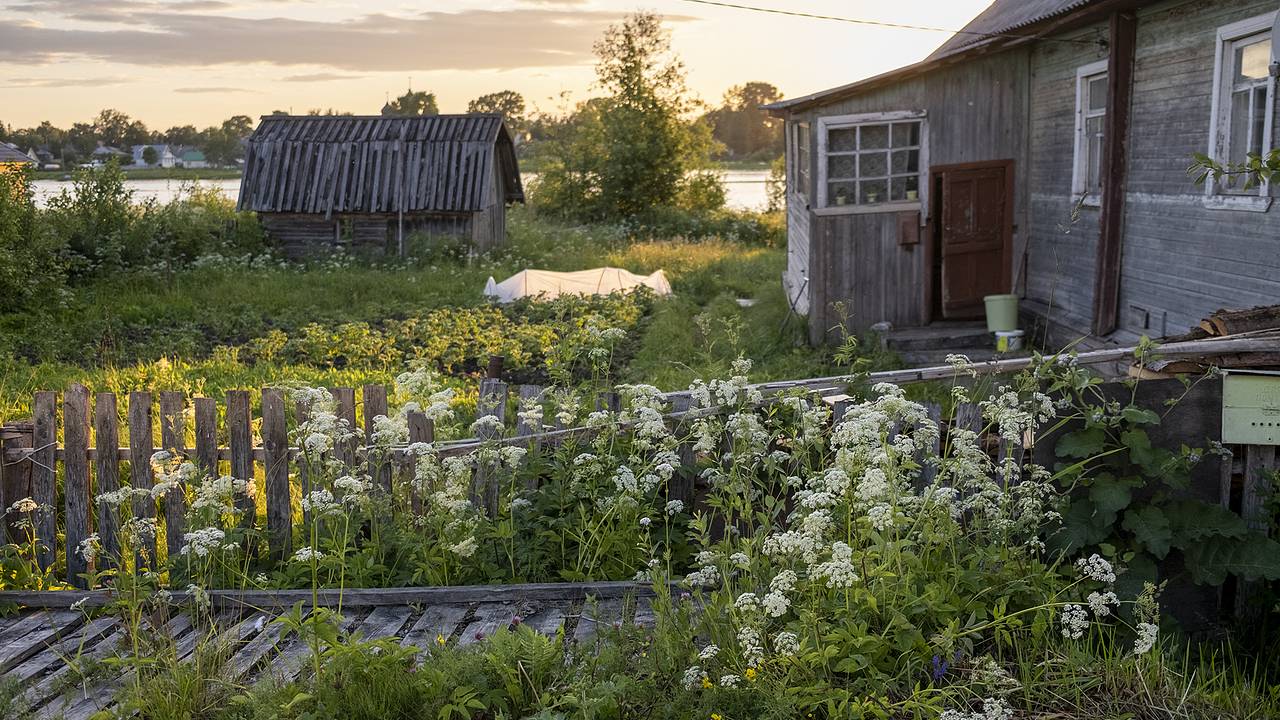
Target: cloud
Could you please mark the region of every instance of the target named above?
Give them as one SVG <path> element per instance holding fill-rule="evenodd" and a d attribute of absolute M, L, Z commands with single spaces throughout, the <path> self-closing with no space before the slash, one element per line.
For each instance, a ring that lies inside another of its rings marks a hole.
<path fill-rule="evenodd" d="M 327 72 L 318 72 L 320 73 L 300 74 L 286 76 L 281 80 L 285 82 L 298 83 L 323 82 L 346 80 L 359 79 L 363 76 L 358 75 Z"/>
<path fill-rule="evenodd" d="M 569 66 L 590 63 L 592 43 L 608 25 L 622 19 L 622 13 L 542 8 L 520 8 L 506 11 L 470 10 L 453 13 L 430 11 L 407 17 L 374 14 L 326 22 L 288 18 L 249 19 L 213 14 L 161 12 L 136 7 L 142 3 L 126 1 L 129 10 L 121 15 L 130 26 L 95 30 L 45 25 L 0 24 L 0 63 L 41 64 L 64 58 L 87 58 L 103 61 L 152 66 L 198 66 L 263 63 L 280 66 L 315 65 L 347 71 L 463 70 Z M 93 5 L 106 0 L 87 0 Z M 667 18 L 676 22 L 690 18 Z"/>
<path fill-rule="evenodd" d="M 97 87 L 126 84 L 134 79 L 123 76 L 101 76 L 99 77 L 75 78 L 20 78 L 0 79 L 0 87 L 13 88 L 61 88 L 84 87 Z"/>
<path fill-rule="evenodd" d="M 201 94 L 210 93 L 217 94 L 241 92 L 257 92 L 245 88 L 233 87 L 227 87 L 182 87 L 174 88 L 173 92 L 188 94 Z"/>

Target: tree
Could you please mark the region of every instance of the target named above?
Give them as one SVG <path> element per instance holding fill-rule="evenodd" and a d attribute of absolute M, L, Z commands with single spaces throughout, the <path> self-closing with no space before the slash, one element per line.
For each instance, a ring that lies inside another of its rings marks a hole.
<path fill-rule="evenodd" d="M 162 134 L 163 141 L 167 144 L 188 146 L 197 144 L 199 140 L 200 134 L 196 127 L 189 125 L 171 127 Z"/>
<path fill-rule="evenodd" d="M 722 106 L 708 113 L 705 118 L 712 125 L 714 138 L 726 147 L 729 155 L 736 157 L 762 156 L 773 158 L 782 154 L 782 122 L 770 116 L 760 107 L 781 99 L 781 92 L 771 84 L 757 81 L 735 86 L 726 92 Z"/>
<path fill-rule="evenodd" d="M 522 140 L 527 129 L 527 122 L 525 116 L 526 107 L 524 97 L 515 91 L 506 90 L 483 95 L 468 103 L 467 113 L 488 113 L 502 115 L 509 130 L 518 143 Z"/>
<path fill-rule="evenodd" d="M 384 106 L 381 114 L 388 116 L 422 116 L 439 114 L 436 99 L 433 93 L 422 91 L 414 91 L 410 90 Z"/>
<path fill-rule="evenodd" d="M 158 153 L 153 145 L 148 145 L 143 149 L 142 156 L 143 162 L 148 166 L 154 166 L 157 162 L 159 158 Z"/>
<path fill-rule="evenodd" d="M 566 214 L 607 219 L 633 218 L 663 207 L 702 209 L 723 203 L 723 191 L 716 176 L 708 173 L 712 142 L 708 126 L 685 119 L 695 106 L 686 96 L 684 67 L 671 51 L 669 35 L 657 14 L 642 11 L 607 29 L 603 38 L 595 44 L 597 83 L 608 95 L 578 107 L 572 129 L 560 143 L 559 159 L 544 171 L 539 191 L 549 210 Z"/>

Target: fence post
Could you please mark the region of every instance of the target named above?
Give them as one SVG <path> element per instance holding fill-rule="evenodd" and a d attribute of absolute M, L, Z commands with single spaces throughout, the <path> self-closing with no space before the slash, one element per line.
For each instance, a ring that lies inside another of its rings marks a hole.
<path fill-rule="evenodd" d="M 254 480 L 253 467 L 253 446 L 251 426 L 251 409 L 249 392 L 242 390 L 229 390 L 227 394 L 226 420 L 228 431 L 231 477 L 250 483 Z M 256 497 L 242 493 L 237 495 L 235 502 L 237 509 L 242 513 L 241 526 L 250 530 L 256 526 Z M 252 553 L 255 549 L 252 543 L 246 543 L 246 549 Z"/>
<path fill-rule="evenodd" d="M 519 401 L 517 407 L 517 412 L 523 412 L 527 405 L 541 404 L 543 388 L 537 385 L 521 385 L 518 389 Z M 517 419 L 516 437 L 527 437 L 542 432 L 541 423 L 535 424 L 528 422 L 523 419 Z M 530 473 L 525 477 L 525 487 L 531 491 L 535 491 L 539 484 L 537 475 Z M 528 442 L 527 449 L 531 452 L 537 451 L 541 443 L 534 437 Z"/>
<path fill-rule="evenodd" d="M 150 461 L 154 451 L 154 441 L 151 410 L 152 398 L 149 391 L 134 391 L 129 394 L 128 420 L 129 436 L 130 485 L 134 489 L 145 489 L 149 493 L 144 497 L 133 497 L 132 508 L 135 518 L 154 519 L 156 503 L 149 494 L 154 482 Z M 156 567 L 156 541 L 154 535 L 144 542 L 142 548 L 136 548 L 136 568 L 140 570 L 143 564 L 141 555 L 145 554 L 151 568 Z"/>
<path fill-rule="evenodd" d="M 334 450 L 336 456 L 350 472 L 354 470 L 356 459 L 356 451 L 358 426 L 356 422 L 356 413 L 354 389 L 342 387 L 332 389 L 331 393 L 336 401 L 336 414 L 339 419 L 347 421 L 347 429 L 351 434 L 350 442 L 340 443 Z"/>
<path fill-rule="evenodd" d="M 262 435 L 266 507 L 270 557 L 277 562 L 285 560 L 291 555 L 292 531 L 291 498 L 289 475 L 289 456 L 283 391 L 276 388 L 263 388 L 262 393 Z"/>
<path fill-rule="evenodd" d="M 408 412 L 407 421 L 410 444 L 421 442 L 434 443 L 434 423 L 420 411 Z M 416 458 L 411 456 L 406 464 L 408 469 L 411 507 L 415 517 L 422 512 L 423 496 L 416 482 Z"/>
<path fill-rule="evenodd" d="M 477 417 L 495 416 L 499 421 L 499 425 L 505 423 L 508 395 L 508 385 L 500 380 L 486 378 L 481 382 L 477 404 Z M 494 469 L 481 463 L 477 469 L 473 494 L 490 517 L 496 517 L 498 510 L 498 483 Z M 494 430 L 482 429 L 478 435 L 481 440 L 495 439 L 501 436 L 501 428 Z"/>
<path fill-rule="evenodd" d="M 181 458 L 186 452 L 185 433 L 185 396 L 182 392 L 172 391 L 161 391 L 160 396 L 161 428 L 161 440 L 163 448 Z M 185 485 L 172 489 L 165 495 L 164 504 L 167 550 L 170 563 L 174 562 L 181 552 L 185 530 L 185 515 L 187 507 Z"/>
<path fill-rule="evenodd" d="M 4 456 L 9 451 L 23 451 L 31 448 L 33 441 L 33 423 L 29 421 L 10 423 L 0 427 L 0 512 L 4 512 L 4 523 L 0 527 L 0 541 L 4 541 L 6 534 L 9 542 L 16 544 L 24 544 L 30 541 L 30 531 L 19 526 L 22 519 L 15 514 L 8 513 L 8 508 L 16 502 L 31 495 L 31 462 L 29 458 L 9 463 Z"/>
<path fill-rule="evenodd" d="M 1277 469 L 1276 447 L 1272 445 L 1249 445 L 1243 447 L 1245 455 L 1241 497 L 1241 516 L 1250 529 L 1266 533 L 1269 526 L 1266 502 L 1272 491 L 1269 475 Z M 1257 581 L 1249 582 L 1239 581 L 1236 602 L 1236 620 L 1255 620 L 1260 612 L 1256 601 L 1263 584 Z"/>
<path fill-rule="evenodd" d="M 692 444 L 682 440 L 676 451 L 679 458 L 680 466 L 670 482 L 669 494 L 672 499 L 681 501 L 687 513 L 692 514 L 695 496 L 696 464 L 696 456 Z M 686 413 L 691 409 L 692 399 L 688 394 L 676 395 L 672 400 L 672 411 L 678 413 Z M 673 430 L 678 436 L 684 436 L 692 426 L 685 418 L 675 423 Z"/>
<path fill-rule="evenodd" d="M 64 393 L 63 413 L 64 427 L 64 481 L 65 523 L 65 549 L 67 581 L 80 589 L 88 587 L 84 575 L 89 571 L 88 564 L 80 551 L 80 545 L 89 535 L 90 480 L 88 451 L 89 445 L 88 389 L 80 384 L 73 384 Z"/>
<path fill-rule="evenodd" d="M 926 402 L 925 408 L 928 419 L 932 422 L 937 431 L 929 447 L 921 447 L 917 454 L 917 459 L 921 466 L 920 475 L 920 483 L 922 487 L 927 487 L 933 483 L 937 475 L 938 469 L 937 463 L 941 453 L 941 408 L 938 403 Z"/>
<path fill-rule="evenodd" d="M 371 448 L 374 444 L 375 418 L 379 416 L 386 416 L 388 412 L 387 390 L 385 385 L 365 385 L 362 389 L 364 408 L 364 415 L 366 446 Z M 391 470 L 389 457 L 381 457 L 370 449 L 367 453 L 368 472 L 370 479 L 381 487 L 388 495 L 391 491 Z"/>
<path fill-rule="evenodd" d="M 305 447 L 305 437 L 299 437 L 299 451 L 296 459 L 301 497 L 307 499 L 312 491 L 309 463 L 309 459 Z M 309 420 L 309 411 L 307 405 L 302 402 L 297 402 L 295 406 L 297 427 L 303 425 Z M 311 526 L 312 519 L 310 510 L 303 509 L 304 534 L 308 533 Z"/>
<path fill-rule="evenodd" d="M 40 568 L 47 569 L 54 564 L 57 538 L 56 485 L 56 474 L 55 470 L 57 434 L 56 415 L 56 393 L 45 391 L 35 393 L 33 405 L 34 425 L 32 467 L 32 497 L 39 507 L 35 510 L 34 527 L 38 545 L 37 558 Z"/>
<path fill-rule="evenodd" d="M 113 393 L 99 393 L 95 395 L 94 412 L 94 441 L 97 451 L 95 460 L 96 488 L 98 496 L 120 490 L 119 453 L 120 440 L 117 396 Z M 97 564 L 100 570 L 114 565 L 120 551 L 119 538 L 120 523 L 119 508 L 111 502 L 98 502 L 98 530 L 101 548 Z"/>

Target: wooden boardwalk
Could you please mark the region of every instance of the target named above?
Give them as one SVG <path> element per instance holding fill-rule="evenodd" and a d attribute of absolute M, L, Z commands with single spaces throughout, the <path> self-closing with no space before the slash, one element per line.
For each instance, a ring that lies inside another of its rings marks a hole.
<path fill-rule="evenodd" d="M 406 588 L 382 590 L 349 590 L 342 594 L 342 627 L 348 633 L 366 639 L 391 639 L 426 650 L 442 637 L 451 645 L 466 646 L 519 622 L 550 636 L 561 630 L 575 642 L 589 641 L 599 628 L 619 623 L 651 624 L 650 590 L 632 583 L 565 583 L 454 588 Z M 110 668 L 101 673 L 102 661 L 126 653 L 127 637 L 119 618 L 89 609 L 107 600 L 101 592 L 0 593 L 0 602 L 23 601 L 23 610 L 0 618 L 0 677 L 18 686 L 25 717 L 41 720 L 83 720 L 112 706 L 116 691 L 130 681 L 130 673 Z M 218 637 L 227 644 L 228 659 L 220 676 L 223 680 L 249 685 L 265 679 L 285 683 L 307 673 L 311 650 L 296 635 L 282 640 L 281 625 L 271 621 L 304 596 L 309 607 L 311 591 L 251 592 L 223 591 L 212 594 Z M 180 662 L 192 660 L 198 644 L 216 634 L 212 627 L 197 627 L 181 608 L 188 598 L 176 592 L 173 615 L 147 620 L 143 631 L 171 639 Z M 336 606 L 337 592 L 323 591 L 320 605 Z M 87 598 L 84 610 L 70 609 L 70 604 Z"/>

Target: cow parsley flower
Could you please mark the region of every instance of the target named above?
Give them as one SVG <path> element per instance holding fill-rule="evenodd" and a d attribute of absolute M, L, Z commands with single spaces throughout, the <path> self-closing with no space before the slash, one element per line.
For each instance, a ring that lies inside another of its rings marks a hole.
<path fill-rule="evenodd" d="M 1096 617 L 1105 617 L 1111 614 L 1111 606 L 1117 606 L 1121 603 L 1115 593 L 1111 591 L 1107 591 L 1102 593 L 1096 592 L 1092 592 L 1088 595 L 1087 600 L 1091 610 Z"/>
<path fill-rule="evenodd" d="M 713 644 L 709 644 L 700 651 L 699 655 L 699 659 L 703 661 L 708 661 L 713 659 L 719 654 L 719 647 Z"/>
<path fill-rule="evenodd" d="M 324 558 L 324 553 L 309 546 L 301 548 L 294 553 L 293 560 L 299 562 L 310 562 L 314 560 L 318 560 Z"/>
<path fill-rule="evenodd" d="M 695 665 L 686 669 L 683 675 L 682 684 L 687 690 L 693 690 L 699 687 L 704 676 L 700 667 Z"/>
<path fill-rule="evenodd" d="M 1063 609 L 1061 620 L 1061 632 L 1064 638 L 1071 639 L 1080 639 L 1089 626 L 1089 614 L 1082 606 L 1075 604 L 1067 604 Z"/>
<path fill-rule="evenodd" d="M 13 513 L 28 513 L 33 512 L 39 509 L 39 504 L 30 497 L 26 497 L 15 502 L 8 508 L 8 512 Z M 103 497 L 101 494 L 98 499 L 102 501 Z M 111 504 L 121 504 L 119 503 L 108 503 Z"/>
<path fill-rule="evenodd" d="M 684 509 L 684 503 L 680 500 L 673 500 L 666 502 L 665 511 L 668 516 L 673 516 L 683 511 Z"/>
<path fill-rule="evenodd" d="M 731 688 L 737 687 L 740 683 L 740 677 L 735 674 L 725 674 L 720 679 L 720 684 L 722 687 Z"/>
<path fill-rule="evenodd" d="M 1111 563 L 1095 553 L 1088 558 L 1077 560 L 1076 567 L 1083 575 L 1091 580 L 1107 584 L 1114 583 L 1117 578 Z"/>
<path fill-rule="evenodd" d="M 790 601 L 784 594 L 777 592 L 769 592 L 764 597 L 762 603 L 765 612 L 771 617 L 780 617 L 786 613 L 790 606 Z"/>
<path fill-rule="evenodd" d="M 814 576 L 827 579 L 826 585 L 830 588 L 849 588 L 859 579 L 852 562 L 852 548 L 843 542 L 837 541 L 832 546 L 832 557 L 830 561 L 819 564 L 811 571 Z"/>
<path fill-rule="evenodd" d="M 1145 654 L 1153 648 L 1157 640 L 1159 630 L 1158 626 L 1152 623 L 1142 622 L 1136 626 L 1137 636 L 1134 647 L 1134 653 L 1140 655 Z"/>
<path fill-rule="evenodd" d="M 779 633 L 774 639 L 774 649 L 779 655 L 786 656 L 792 656 L 799 652 L 799 639 L 796 633 L 785 631 Z"/>

